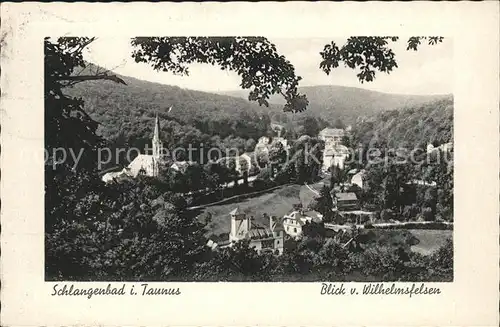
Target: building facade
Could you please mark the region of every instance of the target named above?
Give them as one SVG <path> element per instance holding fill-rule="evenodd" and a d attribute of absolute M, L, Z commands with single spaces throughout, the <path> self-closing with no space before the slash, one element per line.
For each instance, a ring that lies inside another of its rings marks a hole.
<path fill-rule="evenodd" d="M 326 128 L 319 132 L 318 138 L 326 143 L 325 144 L 325 149 L 334 148 L 334 147 L 342 144 L 342 140 L 345 134 L 343 129 L 327 128 Z"/>
<path fill-rule="evenodd" d="M 336 193 L 333 198 L 334 206 L 338 211 L 352 211 L 359 210 L 360 208 L 359 202 L 357 197 L 355 193 L 351 192 L 339 192 L 341 193 Z"/>
<path fill-rule="evenodd" d="M 300 238 L 303 233 L 303 227 L 306 223 L 315 222 L 319 222 L 322 220 L 322 216 L 318 213 L 314 211 L 305 212 L 301 210 L 295 210 L 288 214 L 283 217 L 283 226 L 285 233 L 294 238 Z"/>
<path fill-rule="evenodd" d="M 345 162 L 349 156 L 349 149 L 345 146 L 340 144 L 327 149 L 326 146 L 323 152 L 323 164 L 322 168 L 324 172 L 329 171 L 331 167 L 336 166 L 340 168 L 340 169 L 344 169 L 345 165 Z"/>
<path fill-rule="evenodd" d="M 364 181 L 365 175 L 366 174 L 364 170 L 362 170 L 358 172 L 351 177 L 351 184 L 356 185 L 362 189 L 365 185 Z"/>
<path fill-rule="evenodd" d="M 252 224 L 252 222 L 248 216 L 237 208 L 230 212 L 231 226 L 229 237 L 229 241 L 231 245 L 242 240 L 249 240 L 250 246 L 260 253 L 263 252 L 269 252 L 278 255 L 283 254 L 284 244 L 284 234 L 283 227 L 279 220 L 274 216 L 269 217 L 269 227 L 265 227 Z"/>

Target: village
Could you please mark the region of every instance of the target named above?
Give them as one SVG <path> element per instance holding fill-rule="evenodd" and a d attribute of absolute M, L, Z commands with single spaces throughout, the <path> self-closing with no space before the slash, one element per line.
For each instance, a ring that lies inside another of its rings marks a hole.
<path fill-rule="evenodd" d="M 304 229 L 314 223 L 322 227 L 330 237 L 346 234 L 352 234 L 352 229 L 404 227 L 405 223 L 398 221 L 385 222 L 377 221 L 377 212 L 362 207 L 356 191 L 363 189 L 366 169 L 347 169 L 343 181 L 331 186 L 327 202 L 331 203 L 330 212 L 335 219 L 326 220 L 323 214 L 311 208 L 311 204 L 295 203 L 292 210 L 282 216 L 268 215 L 267 213 L 242 211 L 236 202 L 234 209 L 227 213 L 226 219 L 230 220 L 229 230 L 218 235 L 210 234 L 206 245 L 213 250 L 229 247 L 242 240 L 247 240 L 255 251 L 282 255 L 286 239 L 300 240 L 304 234 Z M 236 173 L 237 178 L 220 186 L 224 189 L 231 189 L 240 184 L 251 183 L 257 179 L 260 169 L 269 168 L 275 173 L 276 168 L 265 166 L 255 170 L 259 156 L 268 156 L 273 147 L 277 145 L 288 153 L 292 146 L 281 135 L 283 127 L 273 123 L 272 127 L 276 134 L 273 138 L 265 136 L 259 138 L 254 150 L 240 155 L 219 158 L 212 163 L 233 168 Z M 152 155 L 140 154 L 126 167 L 117 172 L 107 172 L 101 178 L 106 183 L 114 183 L 140 176 L 158 177 L 165 162 L 169 162 L 164 154 L 160 137 L 161 125 L 157 114 L 155 119 L 154 132 L 152 140 Z M 345 163 L 353 153 L 342 143 L 351 130 L 349 126 L 344 129 L 336 128 L 325 128 L 318 133 L 317 137 L 323 144 L 319 185 L 328 184 L 334 169 L 341 171 L 346 169 Z M 169 163 L 167 169 L 182 174 L 197 163 L 193 161 L 176 161 Z M 452 143 L 443 144 L 435 147 L 429 143 L 426 150 L 427 154 L 452 151 Z M 319 192 L 305 182 L 304 187 L 316 198 L 321 196 Z M 193 206 L 187 209 L 199 209 L 223 202 L 227 202 L 227 198 L 216 202 L 198 206 Z M 413 180 L 408 183 L 436 187 L 435 182 L 430 183 L 420 180 Z M 210 192 L 209 189 L 185 192 L 185 196 Z M 256 222 L 254 216 L 263 215 L 268 224 Z M 354 237 L 347 237 L 346 245 L 352 241 Z M 245 193 L 234 196 L 235 199 L 246 195 Z M 421 221 L 417 224 L 424 225 L 430 222 Z M 261 193 L 268 190 L 262 190 L 255 193 Z M 307 137 L 302 135 L 299 140 Z"/>
<path fill-rule="evenodd" d="M 230 81 L 223 89 L 219 79 L 193 87 L 175 82 L 157 82 L 145 77 L 111 71 L 81 51 L 108 44 L 97 38 L 45 38 L 45 125 L 45 206 L 46 280 L 68 280 L 235 281 L 411 280 L 448 280 L 453 277 L 450 262 L 453 240 L 453 94 L 428 92 L 415 95 L 389 88 L 385 92 L 354 85 L 319 82 L 300 84 L 302 78 L 281 50 L 300 51 L 311 44 L 307 40 L 254 37 L 119 38 L 118 42 L 133 49 L 119 53 L 131 59 L 131 69 L 143 63 L 151 75 L 164 77 L 173 72 L 184 72 L 191 63 L 199 62 L 208 69 L 225 69 L 241 82 Z M 375 49 L 397 39 L 382 37 L 352 37 L 345 40 L 323 40 L 310 49 L 311 57 L 333 55 L 320 50 L 337 42 L 348 53 L 366 45 Z M 336 58 L 319 58 L 326 78 Z M 190 57 L 173 58 L 200 48 L 205 50 Z M 64 155 L 74 149 L 81 149 L 81 157 Z M 416 39 L 441 43 L 441 37 Z M 361 80 L 375 78 L 371 75 L 353 75 Z M 415 38 L 401 41 L 413 46 Z M 188 83 L 190 76 L 179 76 Z M 402 80 L 394 79 L 394 88 Z"/>

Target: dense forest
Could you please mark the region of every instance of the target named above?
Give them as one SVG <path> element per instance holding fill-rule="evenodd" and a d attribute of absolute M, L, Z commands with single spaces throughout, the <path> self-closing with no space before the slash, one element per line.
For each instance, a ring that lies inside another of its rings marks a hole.
<path fill-rule="evenodd" d="M 429 142 L 438 145 L 453 141 L 453 100 L 451 96 L 444 99 L 438 100 L 418 106 L 410 107 L 399 110 L 393 110 L 385 111 L 369 117 L 360 117 L 356 122 L 353 128 L 350 142 L 353 147 L 359 144 L 367 145 L 371 143 L 385 144 L 390 147 L 400 147 L 413 148 L 418 147 L 424 149 Z"/>
<path fill-rule="evenodd" d="M 257 138 L 270 132 L 270 117 L 257 106 L 241 99 L 182 89 L 178 87 L 147 82 L 128 77 L 122 77 L 128 85 L 117 84 L 109 81 L 91 81 L 79 84 L 65 90 L 68 95 L 83 98 L 87 111 L 91 117 L 100 123 L 98 131 L 104 138 L 121 146 L 133 146 L 141 148 L 150 141 L 153 131 L 153 123 L 156 112 L 160 116 L 162 127 L 162 138 L 166 146 L 178 145 L 191 142 L 195 139 L 201 142 L 209 143 L 209 139 L 217 133 L 219 140 L 227 137 L 238 138 Z M 169 107 L 173 107 L 169 114 Z"/>
<path fill-rule="evenodd" d="M 282 111 L 283 105 L 277 97 L 271 97 L 269 108 L 237 97 L 183 89 L 178 87 L 144 81 L 120 75 L 127 85 L 118 84 L 110 81 L 88 81 L 65 89 L 65 93 L 73 97 L 81 97 L 85 102 L 86 111 L 99 123 L 98 133 L 106 139 L 111 147 L 144 149 L 152 137 L 154 116 L 158 114 L 161 120 L 161 138 L 167 148 L 182 147 L 187 148 L 188 144 L 206 149 L 210 148 L 250 150 L 247 145 L 252 144 L 263 135 L 272 136 L 276 133 L 271 127 L 271 121 L 282 125 L 282 135 L 291 140 L 305 134 L 314 136 L 325 127 L 344 128 L 349 122 L 354 128 L 354 140 L 365 144 L 374 137 L 381 137 L 393 143 L 440 142 L 450 139 L 452 120 L 452 96 L 412 96 L 388 94 L 347 87 L 333 86 L 321 86 L 300 88 L 310 97 L 310 110 L 294 114 Z M 244 92 L 232 92 L 237 96 L 243 96 Z"/>
<path fill-rule="evenodd" d="M 329 85 L 316 86 L 300 87 L 299 91 L 307 96 L 309 103 L 308 110 L 293 116 L 289 115 L 284 115 L 278 112 L 274 113 L 272 117 L 278 121 L 288 121 L 292 116 L 295 121 L 304 120 L 304 117 L 313 116 L 320 118 L 333 124 L 340 120 L 343 124 L 350 125 L 355 124 L 359 116 L 368 116 L 390 110 L 394 110 L 403 108 L 418 107 L 423 105 L 432 103 L 438 100 L 449 99 L 451 95 L 414 95 L 392 94 L 379 92 L 353 87 Z M 240 90 L 227 92 L 223 94 L 244 98 L 248 98 L 248 91 Z M 281 97 L 276 95 L 271 97 L 270 103 L 278 105 L 282 105 L 285 100 Z"/>

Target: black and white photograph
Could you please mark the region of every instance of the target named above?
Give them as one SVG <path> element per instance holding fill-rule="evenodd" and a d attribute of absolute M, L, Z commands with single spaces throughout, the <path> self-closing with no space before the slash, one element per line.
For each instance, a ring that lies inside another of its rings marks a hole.
<path fill-rule="evenodd" d="M 284 282 L 452 282 L 454 278 L 454 143 L 453 38 L 444 36 L 345 36 L 325 38 L 247 36 L 109 37 L 48 36 L 44 38 L 44 98 L 45 190 L 44 245 L 45 281 Z"/>
<path fill-rule="evenodd" d="M 1 326 L 486 326 L 498 326 L 499 232 L 500 111 L 499 2 L 305 2 L 266 2 L 146 3 L 1 3 L 0 8 L 0 168 L 0 238 Z"/>

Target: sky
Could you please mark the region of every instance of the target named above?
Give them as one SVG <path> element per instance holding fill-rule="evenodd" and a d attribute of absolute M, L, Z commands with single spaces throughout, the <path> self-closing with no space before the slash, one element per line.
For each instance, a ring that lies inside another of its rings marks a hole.
<path fill-rule="evenodd" d="M 356 78 L 357 71 L 341 66 L 335 69 L 328 76 L 318 68 L 321 60 L 320 52 L 326 44 L 333 40 L 339 45 L 344 43 L 347 38 L 269 38 L 276 46 L 279 53 L 285 56 L 294 66 L 297 74 L 303 78 L 299 86 L 332 85 L 351 86 L 388 93 L 409 94 L 447 94 L 453 92 L 453 47 L 452 40 L 444 38 L 444 42 L 433 46 L 421 45 L 418 51 L 407 51 L 405 37 L 391 44 L 398 66 L 389 74 L 377 73 L 374 82 L 362 83 Z M 135 63 L 131 56 L 132 48 L 129 38 L 99 38 L 88 47 L 84 55 L 84 59 L 122 75 L 134 77 L 143 80 L 195 90 L 214 92 L 240 90 L 240 78 L 235 72 L 221 70 L 219 67 L 206 64 L 194 64 L 190 66 L 190 76 L 179 76 L 166 72 L 156 72 L 149 65 L 142 63 Z"/>

